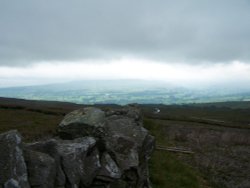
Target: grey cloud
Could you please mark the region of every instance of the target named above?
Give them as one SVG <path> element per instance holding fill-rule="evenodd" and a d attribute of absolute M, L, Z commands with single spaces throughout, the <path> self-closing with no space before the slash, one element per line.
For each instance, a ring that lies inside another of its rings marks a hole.
<path fill-rule="evenodd" d="M 224 62 L 235 60 L 250 61 L 250 55 L 249 50 L 250 44 L 250 4 L 248 0 L 226 0 L 214 1 L 208 0 L 198 1 L 192 0 L 188 1 L 182 0 L 173 1 L 163 0 L 125 0 L 107 0 L 103 1 L 91 0 L 76 0 L 72 1 L 64 0 L 55 0 L 51 1 L 47 0 L 21 0 L 2 0 L 0 3 L 0 65 L 23 65 L 33 62 L 51 60 L 68 61 L 89 58 L 111 58 L 125 56 L 133 56 L 168 61 L 175 61 L 198 62 L 202 61 L 213 62 Z"/>

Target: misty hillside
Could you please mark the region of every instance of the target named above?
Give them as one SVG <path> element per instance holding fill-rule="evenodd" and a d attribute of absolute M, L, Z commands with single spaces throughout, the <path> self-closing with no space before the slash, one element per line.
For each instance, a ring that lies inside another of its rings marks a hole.
<path fill-rule="evenodd" d="M 236 90 L 221 88 L 218 86 L 210 88 L 200 89 L 189 89 L 182 87 L 176 87 L 165 82 L 159 81 L 128 80 L 90 80 L 88 81 L 78 81 L 65 83 L 45 85 L 20 87 L 0 88 L 0 96 L 5 97 L 20 98 L 25 99 L 62 101 L 71 102 L 82 104 L 126 104 L 131 103 L 154 104 L 171 104 L 194 103 L 221 102 L 230 101 L 250 101 L 250 91 L 246 90 Z"/>

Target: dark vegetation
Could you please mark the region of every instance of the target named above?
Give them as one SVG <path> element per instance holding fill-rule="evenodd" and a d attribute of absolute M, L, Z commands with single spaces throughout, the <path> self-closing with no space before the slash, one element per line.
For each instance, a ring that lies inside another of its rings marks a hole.
<path fill-rule="evenodd" d="M 25 141 L 30 141 L 52 136 L 56 134 L 55 130 L 58 125 L 66 113 L 68 113 L 73 110 L 81 107 L 78 105 L 67 103 L 39 101 L 31 101 L 18 99 L 0 98 L 0 133 L 12 129 L 16 129 L 21 132 L 24 137 Z"/>
<path fill-rule="evenodd" d="M 249 186 L 250 176 L 250 104 L 247 102 L 232 102 L 228 103 L 217 103 L 186 105 L 139 105 L 144 114 L 144 122 L 145 126 L 156 138 L 157 144 L 166 147 L 172 146 L 190 148 L 195 154 L 172 153 L 167 151 L 157 150 L 154 153 L 150 162 L 151 181 L 154 187 L 178 187 L 245 187 Z M 12 129 L 18 129 L 24 137 L 24 141 L 31 141 L 48 138 L 57 134 L 55 130 L 65 114 L 73 110 L 85 106 L 76 104 L 60 102 L 36 101 L 29 101 L 17 99 L 0 98 L 0 133 Z M 105 109 L 110 107 L 115 108 L 120 106 L 114 105 L 97 105 L 101 108 Z M 155 114 L 155 108 L 160 109 L 160 113 Z"/>
<path fill-rule="evenodd" d="M 200 172 L 200 176 L 204 178 L 211 187 L 250 187 L 250 108 L 243 108 L 212 106 L 211 105 L 207 106 L 204 105 L 200 106 L 195 105 L 185 106 L 166 106 L 152 105 L 152 106 L 143 106 L 145 117 L 144 123 L 146 128 L 150 130 L 152 134 L 156 136 L 157 144 L 163 146 L 170 146 L 190 148 L 195 153 L 190 155 L 184 154 L 174 154 L 176 160 L 181 161 L 185 164 L 193 167 L 196 171 Z M 161 109 L 161 112 L 157 114 L 152 113 L 152 108 L 154 107 Z"/>

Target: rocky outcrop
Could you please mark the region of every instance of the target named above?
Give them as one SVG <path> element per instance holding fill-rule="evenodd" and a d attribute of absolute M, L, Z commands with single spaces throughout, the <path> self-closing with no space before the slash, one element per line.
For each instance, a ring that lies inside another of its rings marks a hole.
<path fill-rule="evenodd" d="M 104 130 L 105 113 L 101 110 L 97 108 L 89 107 L 90 108 L 85 108 L 77 110 L 74 111 L 65 116 L 65 117 L 60 124 L 58 128 L 58 132 L 61 138 L 66 139 L 72 139 L 80 137 L 89 136 L 96 136 L 98 137 Z"/>
<path fill-rule="evenodd" d="M 29 182 L 31 187 L 49 188 L 53 188 L 54 186 L 54 182 L 56 174 L 55 161 L 53 158 L 48 155 L 44 153 L 39 152 L 30 150 L 27 150 L 23 153 L 25 153 L 25 159 L 29 176 Z"/>
<path fill-rule="evenodd" d="M 29 188 L 27 169 L 24 159 L 24 157 L 22 149 L 22 145 L 21 136 L 18 132 L 14 130 L 15 131 L 11 131 L 1 134 L 0 135 L 0 187 L 9 188 Z"/>
<path fill-rule="evenodd" d="M 21 137 L 17 131 L 8 132 L 0 135 L 0 187 L 13 188 L 11 187 L 60 188 L 83 188 L 88 187 L 93 188 L 97 187 L 122 188 L 132 187 L 139 188 L 145 188 L 150 187 L 148 167 L 148 161 L 154 148 L 154 139 L 143 126 L 142 116 L 138 108 L 128 106 L 123 108 L 114 110 L 103 111 L 97 108 L 90 107 L 74 111 L 66 115 L 58 127 L 58 133 L 59 137 L 49 140 L 26 144 L 22 144 Z"/>

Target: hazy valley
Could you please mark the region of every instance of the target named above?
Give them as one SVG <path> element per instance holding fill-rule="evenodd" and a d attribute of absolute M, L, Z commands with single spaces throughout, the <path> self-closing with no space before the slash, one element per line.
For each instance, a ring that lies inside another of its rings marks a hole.
<path fill-rule="evenodd" d="M 192 89 L 192 87 L 177 87 L 166 82 L 158 81 L 130 80 L 90 80 L 88 81 L 79 81 L 64 83 L 47 85 L 35 86 L 0 88 L 0 96 L 2 97 L 23 98 L 21 99 L 39 100 L 60 101 L 71 102 L 81 104 L 118 104 L 122 105 L 131 103 L 148 104 L 177 104 L 200 103 L 216 102 L 235 101 L 250 101 L 250 89 L 247 87 L 236 88 L 224 87 L 220 85 L 207 88 Z"/>

